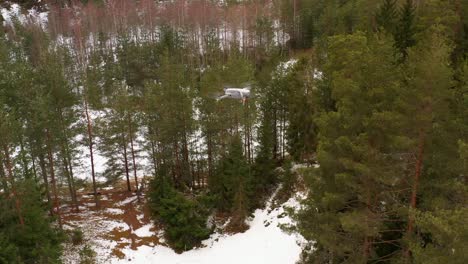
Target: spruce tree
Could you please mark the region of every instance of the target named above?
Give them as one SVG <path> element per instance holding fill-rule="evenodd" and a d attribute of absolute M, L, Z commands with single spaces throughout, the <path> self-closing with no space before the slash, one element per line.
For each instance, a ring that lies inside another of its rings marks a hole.
<path fill-rule="evenodd" d="M 273 156 L 273 142 L 277 139 L 274 138 L 271 111 L 271 103 L 265 100 L 262 107 L 262 121 L 258 131 L 259 145 L 253 168 L 255 191 L 259 194 L 266 194 L 277 181 L 277 176 L 275 172 L 276 162 Z"/>
<path fill-rule="evenodd" d="M 398 12 L 396 0 L 383 0 L 383 3 L 382 3 L 378 12 L 376 15 L 377 25 L 386 31 L 391 34 L 395 33 L 398 15 Z"/>
<path fill-rule="evenodd" d="M 13 208 L 12 201 L 0 195 L 0 241 L 3 245 L 0 248 L 0 259 L 7 259 L 6 263 L 60 263 L 59 258 L 61 254 L 61 244 L 63 241 L 63 237 L 59 231 L 52 227 L 50 218 L 46 214 L 39 195 L 32 180 L 25 180 L 16 183 L 21 203 L 24 207 L 24 225 L 20 226 L 12 209 Z"/>
<path fill-rule="evenodd" d="M 404 4 L 401 8 L 399 14 L 399 19 L 396 30 L 395 37 L 395 46 L 399 53 L 401 54 L 402 58 L 401 60 L 405 60 L 408 54 L 407 49 L 415 45 L 416 43 L 415 37 L 416 29 L 415 25 L 416 21 L 415 7 L 412 0 L 406 0 Z"/>
<path fill-rule="evenodd" d="M 233 213 L 233 219 L 231 222 L 232 227 L 238 229 L 242 229 L 246 227 L 244 222 L 251 207 L 250 198 L 252 187 L 251 171 L 243 153 L 242 146 L 242 142 L 239 135 L 233 135 L 226 154 L 219 162 L 215 175 L 210 183 L 210 192 L 215 198 L 216 208 L 222 211 Z"/>

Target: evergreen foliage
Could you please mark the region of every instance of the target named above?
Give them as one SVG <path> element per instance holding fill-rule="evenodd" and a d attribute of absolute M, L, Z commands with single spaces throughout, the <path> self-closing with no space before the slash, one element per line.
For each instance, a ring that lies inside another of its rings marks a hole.
<path fill-rule="evenodd" d="M 317 158 L 321 168 L 309 171 L 306 178 L 311 192 L 304 204 L 307 208 L 298 215 L 302 234 L 308 239 L 316 241 L 315 250 L 305 252 L 303 263 L 343 262 L 360 263 L 371 263 L 378 261 L 425 263 L 464 262 L 466 257 L 458 247 L 466 241 L 466 228 L 458 229 L 457 221 L 463 217 L 467 191 L 462 179 L 465 168 L 458 144 L 466 131 L 460 108 L 463 100 L 463 81 L 457 84 L 453 82 L 454 72 L 450 65 L 451 48 L 444 25 L 426 25 L 427 14 L 422 17 L 421 33 L 414 35 L 414 8 L 408 0 L 403 8 L 400 27 L 395 39 L 395 47 L 406 58 L 402 65 L 401 57 L 394 57 L 393 41 L 381 34 L 367 35 L 360 33 L 330 37 L 328 45 L 328 61 L 324 68 L 324 83 L 336 105 L 336 109 L 328 107 L 325 100 L 319 100 L 321 109 L 317 121 L 319 133 Z M 450 233 L 459 235 L 448 238 Z"/>
<path fill-rule="evenodd" d="M 174 189 L 168 181 L 163 179 L 168 176 L 162 174 L 151 182 L 150 203 L 154 216 L 164 224 L 165 228 L 165 235 L 172 247 L 178 251 L 182 251 L 189 250 L 199 245 L 202 240 L 208 238 L 210 231 L 207 227 L 208 210 L 195 199 L 186 197 L 185 195 Z"/>
<path fill-rule="evenodd" d="M 258 1 L 200 1 L 156 3 L 152 1 L 21 1 L 2 1 L 0 6 L 10 8 L 10 3 L 20 3 L 24 15 L 30 7 L 49 11 L 47 23 L 15 18 L 6 23 L 0 18 L 0 263 L 58 263 L 61 250 L 61 202 L 69 202 L 78 210 L 76 174 L 81 151 L 94 164 L 84 173 L 93 179 L 93 193 L 99 206 L 94 158 L 96 150 L 106 158 L 104 175 L 110 184 L 125 179 L 128 191 L 133 191 L 130 182 L 134 177 L 136 187 L 143 167 L 137 161 L 147 158 L 153 179 L 147 194 L 154 219 L 165 226 L 167 240 L 178 252 L 194 248 L 212 232 L 207 226 L 208 215 L 219 212 L 230 217 L 233 231 L 245 229 L 245 220 L 254 209 L 260 207 L 277 184 L 281 184 L 284 200 L 294 190 L 298 174 L 291 172 L 293 163 L 317 163 L 320 167 L 303 169 L 308 196 L 298 217 L 299 230 L 310 243 L 314 242 L 314 250 L 304 250 L 304 263 L 466 263 L 467 230 L 466 225 L 466 175 L 468 160 L 468 4 L 461 0 L 298 0 Z M 216 100 L 225 87 L 241 87 L 251 85 L 251 96 L 244 100 Z M 93 252 L 85 248 L 82 253 L 83 263 L 94 261 Z"/>
<path fill-rule="evenodd" d="M 244 222 L 251 208 L 250 198 L 252 194 L 252 178 L 250 168 L 246 160 L 242 150 L 242 142 L 239 135 L 234 135 L 228 147 L 226 155 L 220 159 L 216 172 L 210 182 L 210 191 L 214 196 L 216 208 L 223 211 L 232 212 L 234 217 L 231 223 L 233 227 L 244 228 Z"/>
<path fill-rule="evenodd" d="M 395 0 L 383 0 L 383 2 L 376 16 L 377 24 L 377 25 L 385 30 L 389 33 L 393 34 L 395 33 L 398 16 L 397 1 Z"/>
<path fill-rule="evenodd" d="M 415 8 L 412 0 L 406 0 L 404 4 L 401 8 L 399 14 L 400 17 L 398 22 L 396 31 L 395 36 L 395 46 L 402 56 L 403 61 L 407 56 L 407 48 L 414 46 L 416 42 L 415 37 L 415 28 L 416 30 L 415 21 Z"/>
<path fill-rule="evenodd" d="M 60 231 L 51 226 L 51 219 L 47 215 L 47 211 L 43 205 L 38 192 L 32 180 L 27 180 L 15 183 L 22 205 L 22 213 L 24 220 L 24 225 L 20 225 L 14 208 L 13 201 L 4 196 L 0 196 L 0 240 L 2 245 L 0 248 L 0 258 L 3 263 L 60 263 L 59 258 L 61 254 L 61 244 L 63 241 L 63 236 Z"/>

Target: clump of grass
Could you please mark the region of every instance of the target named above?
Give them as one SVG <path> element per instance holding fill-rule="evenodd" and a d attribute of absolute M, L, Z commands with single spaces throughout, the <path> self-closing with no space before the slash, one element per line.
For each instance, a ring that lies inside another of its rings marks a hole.
<path fill-rule="evenodd" d="M 78 229 L 74 229 L 71 234 L 71 240 L 73 245 L 78 245 L 82 243 L 83 241 L 83 233 L 81 229 L 77 228 Z"/>
<path fill-rule="evenodd" d="M 96 253 L 90 246 L 86 245 L 80 251 L 79 253 L 80 257 L 80 264 L 95 264 L 96 262 L 96 258 L 95 260 L 96 254 Z"/>

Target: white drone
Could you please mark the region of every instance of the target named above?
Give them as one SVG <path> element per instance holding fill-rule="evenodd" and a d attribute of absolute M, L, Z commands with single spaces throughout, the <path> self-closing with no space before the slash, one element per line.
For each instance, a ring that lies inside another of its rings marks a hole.
<path fill-rule="evenodd" d="M 243 101 L 246 101 L 250 96 L 250 89 L 251 89 L 250 85 L 247 86 L 242 88 L 226 87 L 224 89 L 224 94 L 218 97 L 217 96 L 217 100 L 221 100 L 226 98 L 231 99 L 239 99 Z"/>

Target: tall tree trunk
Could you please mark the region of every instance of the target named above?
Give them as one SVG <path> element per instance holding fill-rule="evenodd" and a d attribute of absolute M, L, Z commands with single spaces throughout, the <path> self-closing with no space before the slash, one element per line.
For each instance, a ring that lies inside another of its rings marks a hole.
<path fill-rule="evenodd" d="M 20 136 L 20 141 L 19 139 L 20 147 L 21 158 L 23 165 L 23 172 L 25 176 L 26 180 L 27 179 L 31 178 L 31 175 L 29 171 L 29 165 L 26 156 L 26 152 L 24 148 L 24 145 L 23 138 L 24 137 Z"/>
<path fill-rule="evenodd" d="M 183 144 L 183 150 L 184 168 L 183 170 L 185 175 L 186 173 L 189 174 L 183 177 L 188 180 L 185 181 L 187 182 L 191 181 L 190 180 L 186 178 L 191 176 L 191 171 L 189 159 L 188 142 L 186 133 L 184 131 Z"/>
<path fill-rule="evenodd" d="M 212 137 L 211 132 L 208 132 L 207 135 L 207 146 L 208 170 L 208 179 L 210 179 L 212 177 L 213 167 L 212 148 Z"/>
<path fill-rule="evenodd" d="M 248 104 L 248 100 L 246 100 L 245 105 L 245 116 L 246 120 L 245 121 L 245 144 L 246 150 L 245 155 L 246 153 L 248 163 L 250 164 L 251 162 L 251 152 L 250 139 L 251 135 L 250 116 L 250 109 Z"/>
<path fill-rule="evenodd" d="M 368 180 L 366 184 L 367 190 L 367 198 L 366 200 L 367 214 L 365 219 L 366 227 L 369 228 L 369 224 L 370 214 L 372 208 L 371 201 L 372 201 L 370 188 L 368 188 L 370 185 Z M 371 248 L 371 240 L 373 239 L 366 234 L 364 239 L 363 248 L 363 263 L 367 263 L 369 256 Z"/>
<path fill-rule="evenodd" d="M 76 197 L 76 193 L 74 189 L 74 185 L 72 180 L 70 174 L 67 157 L 66 152 L 64 147 L 62 145 L 62 160 L 64 167 L 63 166 L 64 173 L 67 179 L 67 183 L 71 199 L 76 212 L 80 211 L 79 210 L 78 203 Z"/>
<path fill-rule="evenodd" d="M 31 155 L 32 167 L 34 179 L 37 185 L 38 182 L 37 173 L 35 161 L 35 157 L 32 153 Z"/>
<path fill-rule="evenodd" d="M 62 222 L 60 212 L 60 205 L 58 197 L 58 193 L 56 183 L 56 181 L 54 169 L 54 164 L 52 152 L 51 139 L 50 132 L 46 129 L 47 140 L 48 154 L 49 166 L 51 178 L 52 189 L 54 196 L 54 204 L 56 212 L 58 218 L 58 222 L 61 229 L 62 227 Z"/>
<path fill-rule="evenodd" d="M 410 208 L 414 210 L 417 206 L 417 197 L 420 177 L 421 175 L 424 153 L 425 139 L 425 135 L 423 131 L 421 131 L 419 137 L 416 165 L 415 169 L 415 173 L 413 178 L 412 191 L 410 199 Z M 412 235 L 413 231 L 414 219 L 410 213 L 408 218 L 407 233 L 408 235 Z M 410 256 L 410 251 L 409 247 L 405 250 L 405 256 L 408 263 Z"/>
<path fill-rule="evenodd" d="M 76 212 L 80 212 L 79 211 L 78 201 L 76 193 L 74 177 L 73 178 L 72 158 L 69 147 L 68 135 L 64 122 L 63 116 L 63 112 L 59 109 L 58 112 L 60 119 L 61 131 L 62 129 L 63 136 L 61 149 L 62 147 L 63 159 L 64 167 L 69 187 L 70 194 L 72 199 L 72 202 L 75 208 Z"/>
<path fill-rule="evenodd" d="M 174 183 L 176 183 L 180 185 L 180 174 L 181 176 L 180 169 L 180 165 L 179 152 L 178 147 L 179 149 L 178 142 L 176 141 L 174 141 L 175 159 L 176 163 L 175 164 L 175 175 L 176 175 Z"/>
<path fill-rule="evenodd" d="M 45 192 L 46 190 L 46 195 L 48 203 L 48 207 L 50 212 L 50 215 L 53 215 L 53 211 L 52 202 L 49 185 L 48 177 L 46 168 L 46 164 L 44 154 L 41 152 L 39 155 L 39 163 L 41 170 L 42 177 L 44 182 Z"/>
<path fill-rule="evenodd" d="M 156 152 L 155 143 L 152 139 L 150 143 L 151 144 L 152 158 L 154 168 L 154 172 L 155 174 L 153 175 L 157 175 L 157 170 L 159 166 L 158 167 L 156 156 Z"/>
<path fill-rule="evenodd" d="M 129 134 L 130 140 L 131 151 L 133 168 L 134 176 L 136 187 L 136 192 L 138 201 L 140 201 L 140 190 L 138 182 L 137 173 L 137 169 L 136 164 L 134 147 L 133 140 L 133 136 L 132 125 L 130 117 L 130 115 L 128 115 Z"/>
<path fill-rule="evenodd" d="M 123 142 L 124 158 L 124 163 L 126 176 L 127 188 L 128 191 L 131 192 L 131 186 L 130 181 L 129 170 L 127 154 L 127 143 L 125 139 L 125 135 L 123 133 L 122 135 Z"/>
<path fill-rule="evenodd" d="M 201 163 L 199 158 L 198 157 L 196 162 L 197 166 L 197 183 L 200 189 L 201 188 L 203 187 L 201 180 L 201 171 L 202 173 Z"/>
<path fill-rule="evenodd" d="M 193 161 L 190 162 L 191 168 L 191 185 L 193 189 L 195 188 L 196 184 L 196 179 L 195 162 Z"/>
<path fill-rule="evenodd" d="M 151 152 L 152 158 L 154 169 L 155 176 L 157 175 L 157 171 L 158 167 L 156 155 L 155 138 L 155 133 L 150 124 L 148 127 L 149 131 L 149 134 L 151 147 L 152 154 Z"/>
<path fill-rule="evenodd" d="M 68 145 L 67 141 L 65 146 L 67 155 L 67 157 L 69 170 L 70 180 L 71 178 L 72 188 L 76 205 L 76 209 L 78 213 L 79 210 L 79 208 L 78 204 L 79 204 L 77 196 L 75 183 L 73 169 L 71 154 Z"/>
<path fill-rule="evenodd" d="M 286 111 L 287 110 L 283 109 L 282 119 L 282 123 L 281 128 L 282 126 L 281 150 L 281 159 L 284 160 L 285 156 L 285 150 L 286 146 L 285 141 L 287 131 L 286 126 Z"/>
<path fill-rule="evenodd" d="M 93 144 L 92 126 L 89 114 L 88 107 L 88 103 L 86 98 L 84 98 L 85 112 L 86 117 L 87 121 L 87 128 L 89 144 L 89 148 L 91 165 L 91 171 L 93 186 L 93 193 L 96 207 L 99 208 L 99 201 L 98 197 L 97 188 L 95 177 L 94 161 L 93 150 Z"/>
<path fill-rule="evenodd" d="M 273 110 L 273 130 L 273 160 L 277 161 L 278 145 L 277 126 L 277 112 L 274 108 Z"/>

